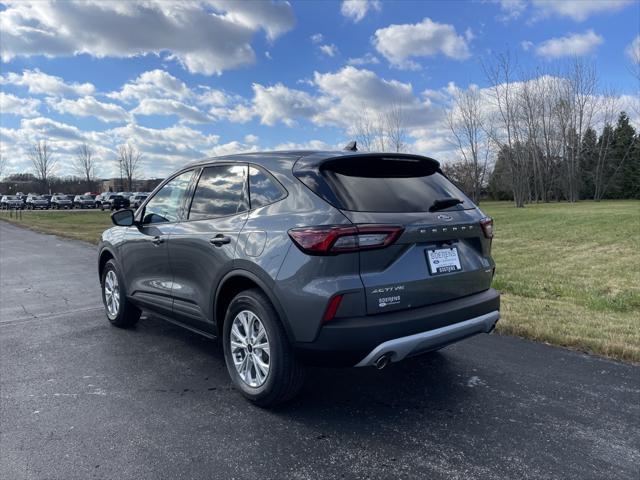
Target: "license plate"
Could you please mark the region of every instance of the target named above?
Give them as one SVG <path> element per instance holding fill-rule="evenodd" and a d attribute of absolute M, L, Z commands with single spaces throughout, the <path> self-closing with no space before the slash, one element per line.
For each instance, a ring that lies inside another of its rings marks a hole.
<path fill-rule="evenodd" d="M 433 275 L 453 272 L 461 270 L 461 266 L 456 246 L 451 248 L 446 248 L 430 250 L 426 250 L 430 273 Z"/>

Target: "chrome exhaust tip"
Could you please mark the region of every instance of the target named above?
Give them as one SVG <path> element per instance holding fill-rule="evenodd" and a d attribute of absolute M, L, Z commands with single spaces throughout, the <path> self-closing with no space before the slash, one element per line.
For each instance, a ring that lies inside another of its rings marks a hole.
<path fill-rule="evenodd" d="M 391 361 L 391 359 L 392 353 L 386 353 L 382 355 L 373 363 L 376 369 L 381 370 L 387 366 Z"/>

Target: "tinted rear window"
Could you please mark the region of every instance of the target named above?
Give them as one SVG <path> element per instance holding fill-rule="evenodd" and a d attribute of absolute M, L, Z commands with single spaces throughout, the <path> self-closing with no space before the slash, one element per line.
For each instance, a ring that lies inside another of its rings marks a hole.
<path fill-rule="evenodd" d="M 345 210 L 368 212 L 426 212 L 437 199 L 454 197 L 463 200 L 464 204 L 452 207 L 446 210 L 466 209 L 475 207 L 470 199 L 441 174 L 437 170 L 435 164 L 426 160 L 363 157 L 344 161 L 337 160 L 327 162 L 320 167 L 322 174 Z"/>

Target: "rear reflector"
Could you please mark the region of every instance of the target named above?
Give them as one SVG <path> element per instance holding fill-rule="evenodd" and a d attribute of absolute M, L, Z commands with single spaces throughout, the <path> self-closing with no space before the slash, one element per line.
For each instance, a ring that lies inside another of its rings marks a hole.
<path fill-rule="evenodd" d="M 288 232 L 295 244 L 305 253 L 317 255 L 329 255 L 378 248 L 383 248 L 394 243 L 404 230 L 404 227 L 383 225 L 361 224 L 357 225 L 343 226 L 337 225 L 294 228 Z"/>
<path fill-rule="evenodd" d="M 486 238 L 490 239 L 493 238 L 493 222 L 492 218 L 487 217 L 480 220 L 480 224 L 482 228 L 484 234 Z"/>
<path fill-rule="evenodd" d="M 332 320 L 335 316 L 342 300 L 343 296 L 342 294 L 338 294 L 333 297 L 332 298 L 329 303 L 326 310 L 322 320 L 323 324 L 328 322 Z"/>

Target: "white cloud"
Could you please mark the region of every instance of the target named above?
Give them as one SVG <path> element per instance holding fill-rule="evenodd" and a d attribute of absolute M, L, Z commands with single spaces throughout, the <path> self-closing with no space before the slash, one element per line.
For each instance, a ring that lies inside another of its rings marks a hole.
<path fill-rule="evenodd" d="M 316 33 L 316 34 L 311 35 L 310 40 L 311 38 L 311 42 L 315 44 L 319 44 L 324 40 L 324 36 L 320 33 Z"/>
<path fill-rule="evenodd" d="M 502 15 L 498 17 L 498 20 L 505 21 L 509 21 L 514 20 L 518 18 L 523 14 L 527 7 L 527 4 L 525 0 L 493 0 L 493 3 L 499 3 L 502 13 Z"/>
<path fill-rule="evenodd" d="M 0 92 L 0 113 L 4 115 L 10 114 L 22 117 L 30 117 L 39 115 L 38 108 L 41 102 L 37 99 L 31 98 L 21 98 L 5 92 Z"/>
<path fill-rule="evenodd" d="M 328 144 L 327 142 L 320 140 L 310 140 L 310 141 L 301 143 L 295 142 L 286 142 L 280 143 L 275 146 L 274 150 L 325 150 L 323 151 L 332 150 L 337 150 L 342 148 L 341 146 Z"/>
<path fill-rule="evenodd" d="M 124 85 L 120 91 L 108 93 L 109 97 L 123 101 L 139 101 L 143 99 L 151 97 L 156 98 L 167 98 L 184 99 L 189 97 L 192 93 L 185 83 L 163 70 L 156 69 L 151 71 L 144 72 L 134 80 Z"/>
<path fill-rule="evenodd" d="M 374 55 L 368 52 L 363 57 L 350 58 L 346 61 L 348 65 L 360 66 L 370 64 L 379 64 L 380 60 Z"/>
<path fill-rule="evenodd" d="M 413 93 L 412 85 L 394 80 L 388 80 L 378 77 L 374 72 L 364 69 L 358 69 L 352 66 L 348 66 L 336 72 L 323 74 L 315 72 L 313 81 L 319 90 L 320 95 L 317 99 L 318 109 L 311 119 L 314 123 L 320 126 L 330 125 L 344 128 L 351 134 L 364 109 L 369 110 L 374 113 L 384 113 L 395 107 L 401 109 L 404 122 L 409 129 L 431 124 L 438 115 L 436 111 L 432 108 L 429 100 L 420 101 Z"/>
<path fill-rule="evenodd" d="M 381 2 L 378 0 L 344 0 L 341 5 L 341 14 L 356 23 L 361 21 L 366 16 L 368 12 L 373 10 L 380 11 L 381 9 Z"/>
<path fill-rule="evenodd" d="M 631 61 L 633 63 L 640 64 L 640 35 L 639 35 L 626 47 L 625 52 L 627 56 Z"/>
<path fill-rule="evenodd" d="M 294 26 L 293 12 L 288 2 L 239 2 L 224 0 L 199 0 L 187 2 L 152 0 L 141 0 L 122 2 L 59 2 L 44 0 L 39 2 L 10 2 L 0 14 L 0 23 L 3 33 L 0 55 L 3 61 L 8 61 L 17 56 L 43 55 L 53 57 L 86 54 L 96 57 L 132 57 L 149 54 L 164 55 L 176 60 L 191 72 L 211 75 L 253 63 L 256 57 L 250 41 L 258 30 L 264 30 L 270 41 Z"/>
<path fill-rule="evenodd" d="M 533 5 L 535 9 L 534 19 L 539 19 L 552 16 L 567 17 L 577 22 L 583 22 L 592 15 L 597 14 L 611 13 L 619 10 L 634 3 L 634 0 L 537 0 L 533 0 Z"/>
<path fill-rule="evenodd" d="M 528 51 L 536 45 L 532 42 L 527 40 L 520 42 L 521 47 L 524 51 Z"/>
<path fill-rule="evenodd" d="M 227 143 L 214 146 L 205 152 L 207 156 L 218 156 L 229 155 L 233 154 L 264 150 L 255 145 L 247 145 L 242 143 L 238 141 L 232 141 Z"/>
<path fill-rule="evenodd" d="M 303 91 L 289 88 L 280 83 L 273 86 L 266 87 L 257 83 L 253 85 L 254 94 L 252 114 L 260 116 L 260 122 L 265 125 L 274 126 L 277 122 L 281 122 L 288 126 L 293 126 L 297 117 L 309 118 L 317 112 L 319 107 L 317 101 L 309 94 Z"/>
<path fill-rule="evenodd" d="M 549 59 L 554 59 L 569 56 L 582 56 L 593 52 L 604 41 L 603 37 L 590 30 L 582 34 L 572 33 L 564 37 L 552 38 L 543 42 L 535 48 L 536 55 Z"/>
<path fill-rule="evenodd" d="M 40 94 L 60 96 L 76 96 L 89 95 L 93 93 L 96 88 L 90 83 L 67 83 L 62 78 L 44 73 L 37 69 L 32 70 L 26 69 L 20 74 L 14 72 L 10 72 L 4 76 L 0 76 L 0 84 L 9 84 L 26 87 L 31 94 Z"/>
<path fill-rule="evenodd" d="M 254 144 L 258 142 L 259 141 L 259 137 L 253 134 L 248 134 L 244 136 L 244 141 L 249 144 Z"/>
<path fill-rule="evenodd" d="M 202 3 L 210 3 L 216 9 L 226 12 L 225 18 L 233 22 L 247 27 L 253 30 L 263 29 L 267 34 L 268 40 L 274 40 L 279 36 L 293 28 L 295 21 L 292 9 L 288 1 L 265 1 L 252 2 L 232 0 L 211 0 Z"/>
<path fill-rule="evenodd" d="M 338 52 L 338 47 L 334 44 L 325 44 L 319 46 L 320 51 L 324 54 L 330 57 L 335 57 Z"/>
<path fill-rule="evenodd" d="M 364 109 L 368 110 L 374 115 L 387 112 L 395 108 L 400 109 L 407 128 L 412 129 L 430 124 L 441 117 L 442 112 L 432 106 L 429 98 L 425 97 L 421 99 L 414 95 L 411 84 L 379 78 L 373 71 L 347 66 L 336 72 L 330 73 L 315 72 L 313 79 L 305 82 L 314 92 L 291 88 L 281 83 L 269 86 L 253 84 L 254 95 L 250 102 L 243 99 L 235 99 L 235 103 L 227 107 L 214 108 L 209 112 L 217 118 L 225 118 L 232 122 L 244 123 L 257 116 L 261 124 L 271 126 L 282 123 L 290 127 L 297 125 L 299 120 L 306 120 L 319 127 L 332 126 L 343 128 L 351 134 Z"/>
<path fill-rule="evenodd" d="M 469 58 L 470 54 L 465 37 L 457 34 L 455 29 L 452 25 L 436 23 L 429 18 L 424 18 L 421 23 L 413 24 L 391 25 L 376 31 L 373 41 L 375 48 L 394 66 L 401 68 L 416 68 L 417 64 L 409 59 L 412 57 L 423 57 L 441 54 L 457 60 L 463 60 Z"/>
<path fill-rule="evenodd" d="M 130 115 L 125 109 L 118 105 L 99 101 L 92 96 L 87 96 L 74 100 L 49 98 L 47 101 L 50 106 L 59 113 L 67 113 L 76 116 L 83 117 L 87 117 L 91 116 L 105 122 L 120 122 L 130 120 Z"/>
<path fill-rule="evenodd" d="M 45 117 L 36 117 L 38 118 L 21 119 L 21 128 L 25 134 L 32 135 L 34 139 L 41 138 L 49 140 L 82 140 L 85 138 L 83 132 L 75 126 L 56 121 Z"/>
<path fill-rule="evenodd" d="M 226 105 L 229 101 L 229 97 L 222 91 L 205 86 L 200 86 L 205 91 L 199 94 L 197 100 L 199 104 L 211 106 L 222 106 Z"/>
<path fill-rule="evenodd" d="M 138 106 L 131 112 L 136 115 L 153 115 L 168 116 L 175 115 L 186 122 L 195 123 L 210 123 L 213 119 L 195 107 L 191 106 L 179 101 L 170 99 L 161 99 L 147 98 L 142 100 Z"/>

